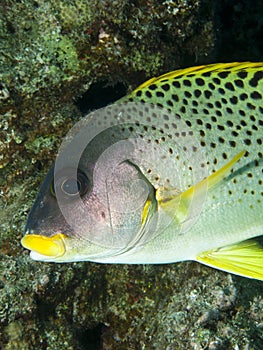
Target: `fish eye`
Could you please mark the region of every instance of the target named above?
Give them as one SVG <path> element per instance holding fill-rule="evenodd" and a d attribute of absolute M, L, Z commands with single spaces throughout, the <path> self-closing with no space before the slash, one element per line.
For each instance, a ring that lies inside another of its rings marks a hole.
<path fill-rule="evenodd" d="M 71 174 L 67 175 L 66 172 L 62 175 L 58 177 L 56 184 L 54 182 L 54 178 L 51 184 L 50 191 L 53 196 L 56 196 L 56 192 L 57 191 L 69 197 L 83 196 L 87 191 L 88 189 L 89 182 L 85 174 L 78 169 L 77 173 L 77 177 L 72 175 L 72 171 Z"/>
<path fill-rule="evenodd" d="M 68 178 L 63 181 L 61 185 L 61 189 L 64 193 L 65 194 L 70 196 L 74 196 L 78 194 L 81 188 L 81 185 L 79 180 L 74 178 Z"/>

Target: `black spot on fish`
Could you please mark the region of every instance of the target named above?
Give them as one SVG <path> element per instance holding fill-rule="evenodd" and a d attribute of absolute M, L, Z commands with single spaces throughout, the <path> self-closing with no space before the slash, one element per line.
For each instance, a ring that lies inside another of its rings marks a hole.
<path fill-rule="evenodd" d="M 192 96 L 192 95 L 189 91 L 185 91 L 184 94 L 187 98 L 191 98 Z"/>
<path fill-rule="evenodd" d="M 211 72 L 206 72 L 201 74 L 203 75 L 201 76 L 206 77 L 210 77 L 211 76 Z"/>
<path fill-rule="evenodd" d="M 256 99 L 261 99 L 262 97 L 262 96 L 259 92 L 255 91 L 250 94 L 251 98 Z"/>
<path fill-rule="evenodd" d="M 186 112 L 186 109 L 183 105 L 180 109 L 181 112 L 184 113 Z"/>
<path fill-rule="evenodd" d="M 177 88 L 180 88 L 181 86 L 180 82 L 178 81 L 173 81 L 172 85 Z"/>
<path fill-rule="evenodd" d="M 184 80 L 183 81 L 184 86 L 190 87 L 191 85 L 191 81 L 186 79 Z"/>
<path fill-rule="evenodd" d="M 174 94 L 172 94 L 172 99 L 177 102 L 179 101 L 179 99 L 178 95 Z"/>
<path fill-rule="evenodd" d="M 243 101 L 247 99 L 248 97 L 249 96 L 245 93 L 243 93 L 240 95 L 240 99 Z"/>
<path fill-rule="evenodd" d="M 243 110 L 239 110 L 239 114 L 242 116 L 245 116 L 245 112 Z"/>
<path fill-rule="evenodd" d="M 239 134 L 237 133 L 239 132 L 233 131 L 231 132 L 232 136 L 237 137 L 238 137 Z"/>
<path fill-rule="evenodd" d="M 157 91 L 156 93 L 156 97 L 162 97 L 163 98 L 164 97 L 164 93 L 160 91 Z"/>
<path fill-rule="evenodd" d="M 141 97 L 142 95 L 142 90 L 138 90 L 136 93 L 136 95 L 137 97 Z"/>
<path fill-rule="evenodd" d="M 221 83 L 220 79 L 218 78 L 213 78 L 213 82 L 218 85 L 222 84 Z"/>
<path fill-rule="evenodd" d="M 236 96 L 234 96 L 230 98 L 230 102 L 233 104 L 237 104 L 238 102 L 238 100 Z"/>
<path fill-rule="evenodd" d="M 210 98 L 212 94 L 211 91 L 207 90 L 205 90 L 204 93 L 205 96 L 208 100 Z"/>
<path fill-rule="evenodd" d="M 215 85 L 213 83 L 209 83 L 208 85 L 211 90 L 215 90 Z"/>
<path fill-rule="evenodd" d="M 145 94 L 147 98 L 151 98 L 152 97 L 152 93 L 148 90 L 146 90 Z"/>
<path fill-rule="evenodd" d="M 198 86 L 204 86 L 205 84 L 205 83 L 204 79 L 200 78 L 196 78 L 195 81 Z"/>
<path fill-rule="evenodd" d="M 263 73 L 262 71 L 258 71 L 257 73 L 256 71 L 253 77 L 249 82 L 250 86 L 255 87 L 257 86 L 259 81 L 263 78 Z"/>
<path fill-rule="evenodd" d="M 151 90 L 156 90 L 157 89 L 157 85 L 155 84 L 151 84 L 151 86 L 150 84 L 148 88 Z"/>
<path fill-rule="evenodd" d="M 250 103 L 247 103 L 247 107 L 252 110 L 255 110 L 257 108 L 255 106 Z"/>
<path fill-rule="evenodd" d="M 229 127 L 233 127 L 233 122 L 231 120 L 227 120 L 227 122 L 226 122 Z"/>
<path fill-rule="evenodd" d="M 225 71 L 218 73 L 218 75 L 219 77 L 224 79 L 225 78 L 229 75 L 229 72 Z"/>
<path fill-rule="evenodd" d="M 195 97 L 198 97 L 196 98 L 200 97 L 201 93 L 202 92 L 198 89 L 195 89 L 194 92 Z"/>
<path fill-rule="evenodd" d="M 239 78 L 244 79 L 247 77 L 248 73 L 244 71 L 240 71 L 242 72 L 238 72 L 237 74 Z"/>
<path fill-rule="evenodd" d="M 244 139 L 244 143 L 247 145 L 251 145 L 251 140 L 249 139 Z"/>
<path fill-rule="evenodd" d="M 169 91 L 170 89 L 170 85 L 169 84 L 165 84 L 161 86 L 164 91 Z"/>
<path fill-rule="evenodd" d="M 240 88 L 243 88 L 244 86 L 244 84 L 242 80 L 238 79 L 235 79 L 237 80 L 234 80 L 235 85 Z"/>
<path fill-rule="evenodd" d="M 225 85 L 226 89 L 231 90 L 229 91 L 234 91 L 235 89 L 232 83 L 231 82 L 227 82 Z"/>
<path fill-rule="evenodd" d="M 246 126 L 247 124 L 245 120 L 241 120 L 240 123 L 242 126 Z"/>

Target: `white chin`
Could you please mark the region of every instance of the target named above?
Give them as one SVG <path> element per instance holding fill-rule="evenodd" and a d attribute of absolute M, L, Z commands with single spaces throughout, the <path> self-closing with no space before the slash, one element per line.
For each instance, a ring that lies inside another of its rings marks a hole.
<path fill-rule="evenodd" d="M 34 251 L 31 251 L 30 253 L 30 257 L 32 260 L 39 261 L 54 261 L 54 257 L 53 259 L 52 257 L 40 254 Z"/>

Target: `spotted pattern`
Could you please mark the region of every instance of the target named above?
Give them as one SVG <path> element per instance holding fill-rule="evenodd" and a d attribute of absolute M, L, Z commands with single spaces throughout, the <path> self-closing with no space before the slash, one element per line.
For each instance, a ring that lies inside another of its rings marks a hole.
<path fill-rule="evenodd" d="M 202 147 L 206 154 L 209 171 L 215 171 L 243 149 L 247 151 L 239 163 L 239 176 L 233 176 L 228 185 L 228 193 L 231 197 L 235 191 L 232 187 L 236 188 L 236 192 L 240 193 L 239 188 L 240 184 L 246 186 L 242 197 L 238 197 L 242 202 L 244 195 L 253 197 L 253 202 L 256 196 L 258 201 L 262 201 L 263 187 L 262 183 L 263 173 L 263 150 L 262 146 L 263 138 L 263 63 L 233 63 L 204 66 L 172 72 L 151 80 L 149 84 L 145 83 L 128 96 L 125 100 L 134 101 L 141 101 L 155 104 L 179 115 L 191 129 L 199 141 L 198 147 Z M 177 133 L 172 120 L 167 120 L 164 128 L 173 136 L 167 141 L 170 154 L 174 154 L 173 143 Z"/>

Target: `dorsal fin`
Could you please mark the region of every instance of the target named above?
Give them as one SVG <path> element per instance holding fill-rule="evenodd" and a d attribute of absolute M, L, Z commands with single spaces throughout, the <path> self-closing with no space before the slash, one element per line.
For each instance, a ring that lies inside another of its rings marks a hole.
<path fill-rule="evenodd" d="M 157 84 L 161 81 L 166 79 L 170 80 L 179 77 L 189 75 L 189 74 L 194 75 L 200 75 L 204 73 L 216 71 L 217 72 L 225 71 L 226 70 L 234 72 L 236 71 L 253 69 L 254 68 L 259 69 L 263 71 L 263 62 L 235 62 L 231 63 L 221 63 L 206 65 L 197 66 L 183 69 L 181 69 L 166 73 L 158 77 L 154 77 L 147 81 L 142 84 L 132 92 L 133 95 L 137 91 L 147 87 L 152 84 Z"/>

